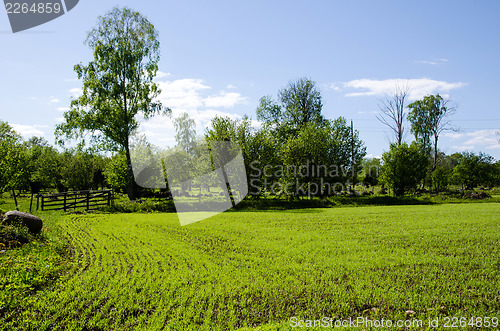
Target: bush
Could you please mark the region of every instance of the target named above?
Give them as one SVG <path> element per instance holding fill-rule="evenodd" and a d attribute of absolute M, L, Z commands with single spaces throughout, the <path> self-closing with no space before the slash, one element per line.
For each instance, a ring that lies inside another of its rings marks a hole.
<path fill-rule="evenodd" d="M 115 202 L 112 206 L 108 206 L 100 209 L 105 212 L 116 213 L 126 213 L 149 212 L 175 212 L 176 210 L 174 204 L 172 200 L 166 201 L 157 202 L 149 200 L 139 200 L 135 201 L 125 201 Z"/>

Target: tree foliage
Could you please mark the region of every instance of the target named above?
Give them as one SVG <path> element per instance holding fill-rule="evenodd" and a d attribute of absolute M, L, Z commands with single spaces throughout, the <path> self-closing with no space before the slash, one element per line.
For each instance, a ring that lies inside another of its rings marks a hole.
<path fill-rule="evenodd" d="M 440 135 L 443 131 L 452 129 L 450 123 L 447 119 L 450 116 L 455 112 L 455 108 L 450 106 L 448 100 L 444 100 L 443 97 L 438 94 L 436 95 L 427 95 L 422 100 L 418 100 L 408 105 L 409 110 L 408 119 L 411 124 L 411 131 L 415 136 L 417 142 L 423 145 L 425 151 L 430 151 L 431 147 L 433 150 L 433 163 L 432 172 L 436 169 L 438 157 L 438 140 Z"/>
<path fill-rule="evenodd" d="M 130 9 L 116 7 L 104 16 L 99 17 L 97 26 L 90 31 L 85 42 L 93 51 L 93 60 L 86 65 L 79 64 L 74 67 L 79 79 L 83 80 L 83 91 L 81 96 L 71 102 L 71 109 L 64 114 L 64 123 L 58 125 L 55 134 L 60 138 L 80 139 L 80 143 L 85 143 L 85 138 L 89 137 L 91 145 L 104 150 L 117 151 L 124 151 L 127 159 L 128 173 L 128 194 L 130 199 L 135 199 L 133 173 L 130 159 L 129 138 L 139 125 L 136 116 L 140 114 L 146 119 L 158 114 L 167 114 L 171 110 L 163 108 L 160 102 L 154 100 L 160 92 L 158 86 L 153 80 L 158 70 L 159 52 L 158 33 L 150 22 L 139 13 Z M 63 139 L 58 139 L 59 144 L 64 144 Z"/>
<path fill-rule="evenodd" d="M 500 168 L 498 167 L 498 163 L 494 163 L 494 159 L 492 156 L 479 152 L 481 153 L 463 152 L 460 156 L 458 165 L 453 170 L 453 181 L 461 186 L 465 189 L 472 189 L 480 185 L 492 187 L 496 185 L 500 184 Z"/>
<path fill-rule="evenodd" d="M 278 93 L 278 101 L 273 100 L 271 96 L 266 96 L 260 99 L 259 105 L 256 111 L 257 115 L 257 119 L 263 121 L 266 127 L 274 129 L 278 136 L 284 140 L 290 136 L 296 137 L 301 129 L 309 123 L 320 123 L 323 121 L 322 110 L 322 99 L 321 94 L 314 81 L 307 78 L 299 78 L 298 80 L 290 82 L 286 88 L 281 89 Z"/>
<path fill-rule="evenodd" d="M 174 120 L 174 126 L 176 131 L 176 135 L 175 137 L 177 144 L 180 148 L 188 153 L 193 153 L 196 145 L 196 138 L 195 121 L 189 117 L 188 113 L 184 113 L 180 116 Z"/>
<path fill-rule="evenodd" d="M 415 143 L 409 145 L 405 143 L 398 145 L 392 143 L 388 152 L 383 153 L 382 157 L 383 165 L 381 171 L 381 180 L 391 188 L 396 196 L 402 196 L 406 193 L 417 188 L 417 185 L 425 178 L 427 170 L 428 160 L 427 156 L 422 151 L 422 147 Z"/>
<path fill-rule="evenodd" d="M 26 178 L 27 158 L 26 149 L 22 142 L 21 136 L 6 122 L 0 121 L 0 193 L 7 189 L 16 187 L 22 184 L 23 180 Z"/>

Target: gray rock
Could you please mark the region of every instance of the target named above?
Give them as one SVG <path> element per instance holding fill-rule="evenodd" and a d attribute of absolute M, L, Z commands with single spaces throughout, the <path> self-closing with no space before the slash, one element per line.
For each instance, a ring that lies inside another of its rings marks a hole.
<path fill-rule="evenodd" d="M 42 230 L 43 224 L 42 219 L 36 216 L 27 213 L 16 211 L 10 211 L 5 214 L 3 219 L 3 223 L 8 224 L 19 222 L 27 227 L 28 227 L 29 231 L 33 233 L 38 233 Z"/>

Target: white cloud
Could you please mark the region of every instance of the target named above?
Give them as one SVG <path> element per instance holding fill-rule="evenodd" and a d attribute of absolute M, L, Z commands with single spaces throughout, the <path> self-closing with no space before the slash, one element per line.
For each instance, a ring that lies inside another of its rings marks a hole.
<path fill-rule="evenodd" d="M 455 140 L 464 139 L 466 140 L 457 145 L 451 147 L 461 151 L 469 150 L 473 150 L 477 148 L 482 149 L 500 149 L 500 145 L 496 134 L 499 130 L 484 129 L 466 133 L 445 133 L 444 136 Z"/>
<path fill-rule="evenodd" d="M 448 62 L 448 59 L 442 58 L 438 59 L 430 60 L 420 60 L 415 62 L 423 64 L 436 65 L 446 63 Z"/>
<path fill-rule="evenodd" d="M 37 128 L 44 128 L 48 126 L 36 125 L 30 125 L 12 124 L 13 129 L 20 134 L 25 137 L 36 136 L 43 136 L 45 133 Z"/>
<path fill-rule="evenodd" d="M 237 89 L 237 87 L 236 86 L 232 84 L 228 84 L 226 87 L 226 89 Z"/>
<path fill-rule="evenodd" d="M 353 89 L 362 89 L 362 92 L 351 92 L 346 94 L 347 97 L 368 96 L 384 96 L 391 95 L 397 86 L 403 86 L 407 85 L 410 87 L 409 98 L 411 100 L 420 99 L 426 95 L 434 93 L 439 93 L 448 92 L 454 89 L 460 88 L 466 85 L 466 83 L 459 82 L 451 83 L 424 78 L 418 79 L 392 79 L 380 80 L 362 79 L 354 80 L 344 83 L 344 88 Z"/>
<path fill-rule="evenodd" d="M 335 91 L 340 91 L 340 88 L 337 83 L 330 83 L 332 84 L 328 84 L 327 87 Z"/>
<path fill-rule="evenodd" d="M 76 98 L 77 98 L 83 95 L 83 91 L 82 88 L 73 88 L 69 90 L 70 94 L 71 97 Z"/>
<path fill-rule="evenodd" d="M 69 111 L 71 109 L 68 107 L 59 107 L 55 109 L 58 111 L 63 112 Z"/>
<path fill-rule="evenodd" d="M 51 98 L 50 102 L 53 103 L 59 103 L 60 101 L 60 100 L 54 97 L 51 97 Z"/>
<path fill-rule="evenodd" d="M 180 80 L 157 82 L 162 91 L 159 97 L 163 104 L 163 105 L 174 109 L 178 108 L 183 109 L 194 109 L 203 106 L 203 99 L 199 92 L 211 88 L 204 84 L 201 79 L 180 79 Z"/>
<path fill-rule="evenodd" d="M 245 102 L 246 98 L 235 92 L 220 91 L 216 93 L 201 79 L 180 79 L 168 81 L 158 81 L 161 92 L 158 98 L 163 105 L 172 109 L 172 117 L 158 116 L 152 118 L 146 121 L 141 120 L 142 133 L 146 135 L 152 143 L 160 146 L 166 144 L 172 146 L 175 142 L 175 129 L 172 121 L 183 113 L 187 113 L 195 121 L 197 134 L 202 135 L 207 127 L 209 127 L 211 120 L 216 116 L 226 116 L 232 119 L 239 119 L 242 117 L 235 113 L 227 111 L 222 111 L 216 108 L 222 108 L 229 109 L 240 103 Z"/>
<path fill-rule="evenodd" d="M 157 71 L 156 77 L 154 78 L 159 79 L 166 77 L 172 76 L 172 74 L 171 73 L 167 73 L 159 71 Z"/>
<path fill-rule="evenodd" d="M 203 100 L 206 107 L 212 107 L 217 108 L 221 107 L 226 108 L 233 108 L 236 104 L 244 102 L 246 98 L 241 96 L 241 94 L 234 92 L 228 92 L 222 91 L 217 95 L 213 95 L 208 97 Z"/>

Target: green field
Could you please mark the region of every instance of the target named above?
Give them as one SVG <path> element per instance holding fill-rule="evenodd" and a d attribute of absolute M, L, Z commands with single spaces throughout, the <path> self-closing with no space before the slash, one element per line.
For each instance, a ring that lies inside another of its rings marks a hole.
<path fill-rule="evenodd" d="M 192 225 L 180 227 L 175 214 L 91 214 L 56 217 L 53 225 L 66 237 L 72 248 L 71 266 L 66 273 L 43 289 L 36 291 L 22 302 L 23 306 L 0 313 L 0 328 L 39 329 L 133 330 L 152 329 L 181 330 L 254 328 L 270 330 L 289 328 L 292 316 L 305 320 L 326 317 L 344 319 L 362 316 L 372 319 L 412 320 L 433 317 L 500 317 L 500 209 L 497 203 L 343 208 L 256 212 L 228 212 Z"/>

